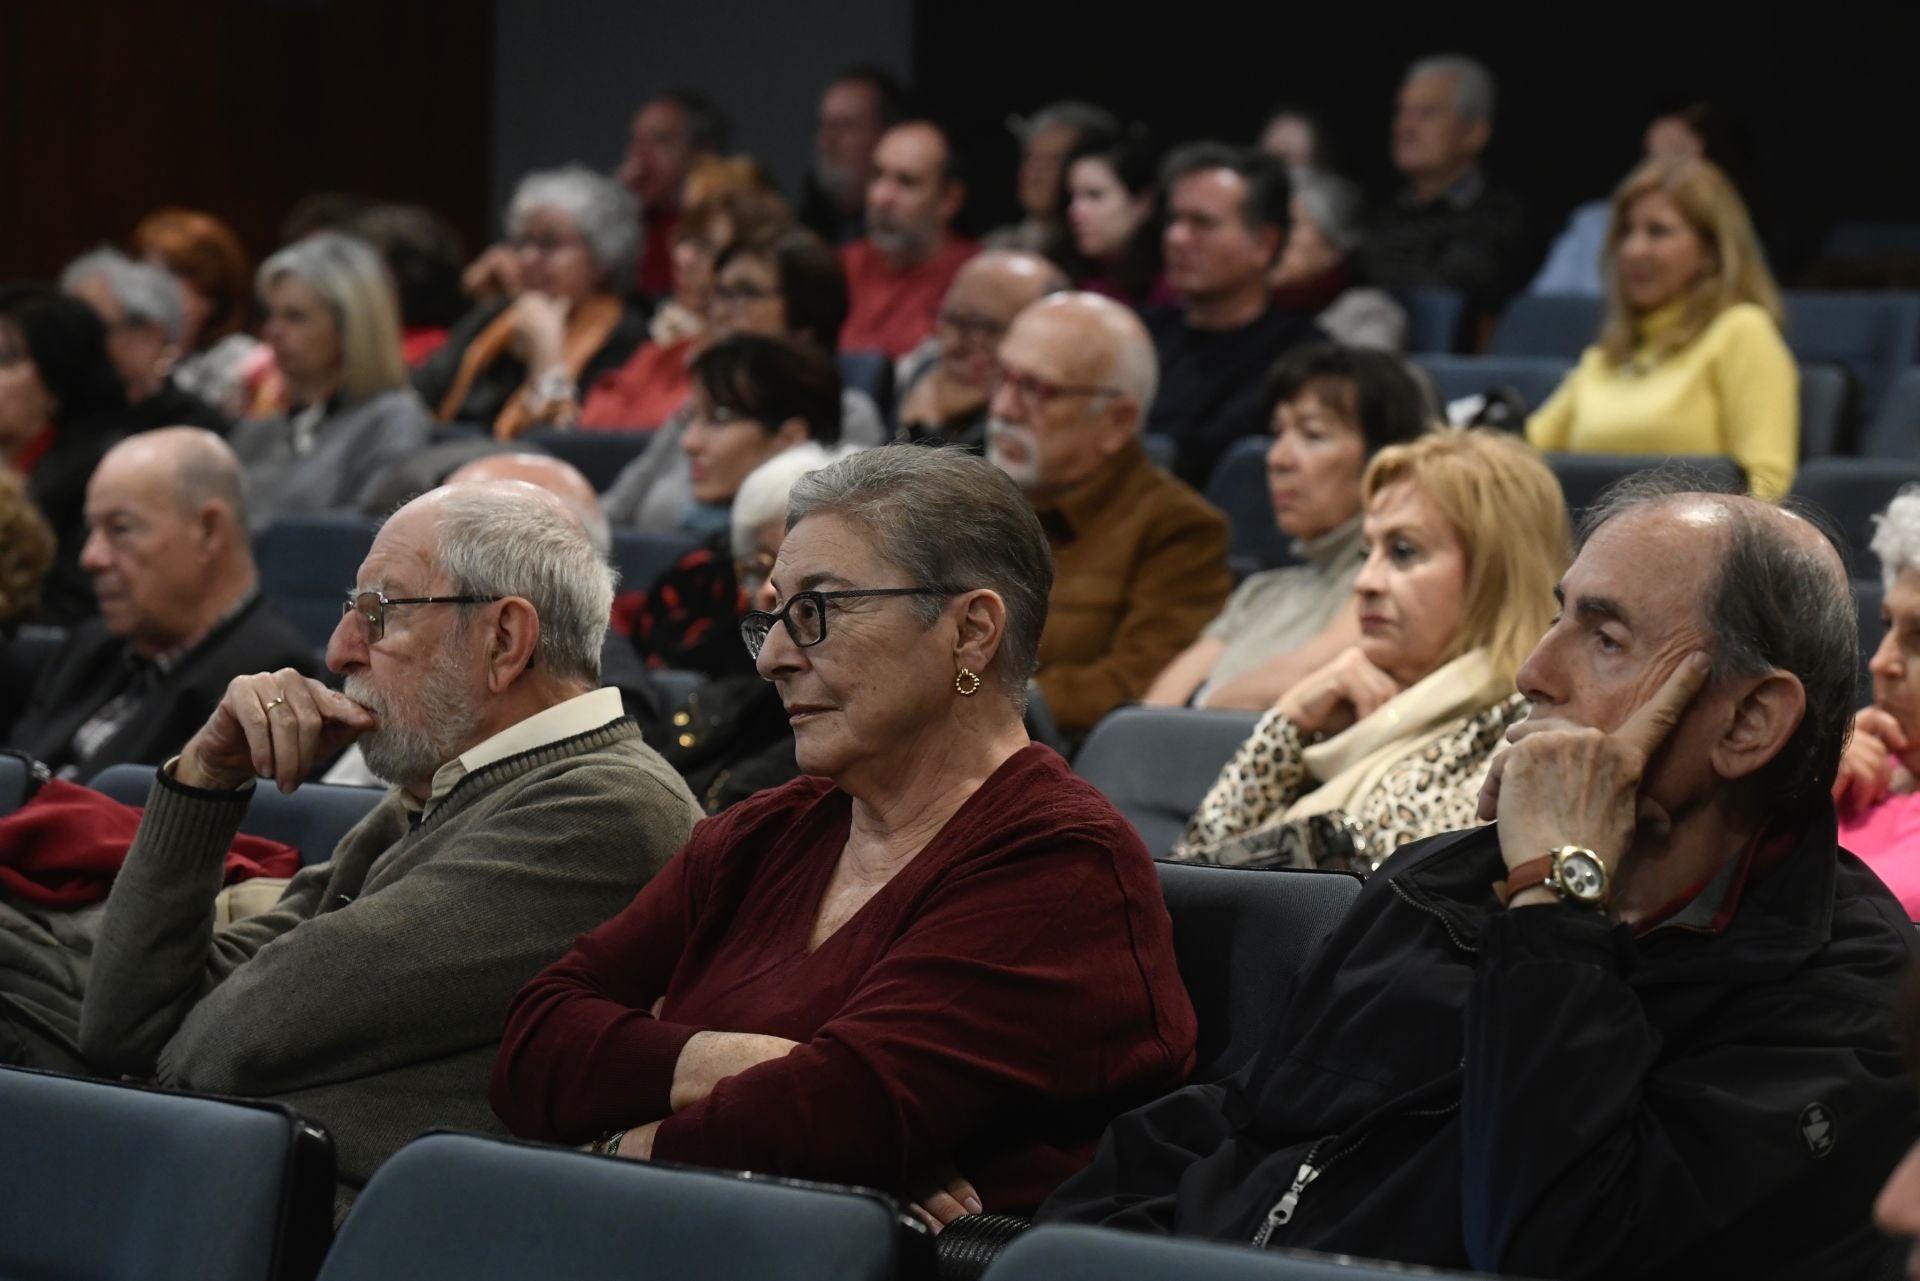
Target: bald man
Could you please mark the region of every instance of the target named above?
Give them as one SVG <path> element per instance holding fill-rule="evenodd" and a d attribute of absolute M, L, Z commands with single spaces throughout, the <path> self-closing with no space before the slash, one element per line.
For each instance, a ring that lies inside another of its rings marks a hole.
<path fill-rule="evenodd" d="M 998 348 L 999 376 L 987 426 L 988 457 L 1016 480 L 1036 507 L 1054 558 L 1055 576 L 1035 679 L 1063 733 L 1076 737 L 1121 703 L 1140 699 L 1160 668 L 1191 643 L 1222 607 L 1233 584 L 1227 564 L 1228 528 L 1225 518 L 1191 489 L 1150 463 L 1137 437 L 1156 393 L 1158 371 L 1152 340 L 1134 312 L 1106 297 L 1077 291 L 1046 297 L 1019 313 Z"/>
<path fill-rule="evenodd" d="M 547 454 L 527 452 L 510 452 L 484 456 L 458 467 L 446 479 L 445 484 L 482 483 L 505 480 L 523 481 L 555 494 L 576 518 L 596 551 L 604 558 L 611 553 L 611 531 L 593 486 L 578 469 L 564 460 Z"/>
<path fill-rule="evenodd" d="M 1043 296 L 1069 288 L 1064 272 L 1039 254 L 999 249 L 978 254 L 960 269 L 941 306 L 935 333 L 901 361 L 899 438 L 917 443 L 958 444 L 976 453 L 984 450 L 987 409 L 997 366 L 997 348 L 1016 315 Z"/>
<path fill-rule="evenodd" d="M 1698 493 L 1657 477 L 1603 498 L 1557 591 L 1565 607 L 1516 675 L 1531 708 L 1483 793 L 1480 817 L 1498 822 L 1401 846 L 1298 974 L 1252 1071 L 1173 1094 L 1115 1122 L 1091 1165 L 1057 1191 L 1039 1216 L 1518 1277 L 1889 1277 L 1901 1251 L 1869 1222 L 1875 1190 L 1920 1129 L 1891 1014 L 1914 934 L 1897 899 L 1837 841 L 1831 789 L 1854 707 L 1856 607 L 1839 554 L 1810 522 L 1745 497 Z"/>
<path fill-rule="evenodd" d="M 9 744 L 45 762 L 61 776 L 83 781 L 110 765 L 126 762 L 158 763 L 207 718 L 232 678 L 242 673 L 287 667 L 309 674 L 319 671 L 314 651 L 260 593 L 248 536 L 246 504 L 237 459 L 221 438 L 200 428 L 168 427 L 131 437 L 107 452 L 88 483 L 85 512 L 89 532 L 79 560 L 98 601 L 99 615 L 77 627 L 8 736 Z"/>
<path fill-rule="evenodd" d="M 934 123 L 917 119 L 897 125 L 883 134 L 874 152 L 874 172 L 867 189 L 867 237 L 844 247 L 841 252 L 848 281 L 850 312 L 841 334 L 841 349 L 881 351 L 898 360 L 932 333 L 940 306 L 959 268 L 978 250 L 976 243 L 953 232 L 953 223 L 965 201 L 966 189 L 947 135 Z"/>

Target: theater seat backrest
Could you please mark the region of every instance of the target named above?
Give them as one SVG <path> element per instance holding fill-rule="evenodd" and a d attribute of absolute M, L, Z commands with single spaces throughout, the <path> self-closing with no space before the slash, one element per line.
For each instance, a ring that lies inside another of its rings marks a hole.
<path fill-rule="evenodd" d="M 646 1163 L 466 1135 L 434 1134 L 414 1141 L 378 1170 L 346 1219 L 321 1275 L 324 1281 L 443 1277 L 487 1281 L 699 1278 L 706 1281 L 892 1281 L 899 1251 L 894 1208 L 879 1195 Z"/>
<path fill-rule="evenodd" d="M 278 1105 L 234 1102 L 10 1069 L 0 1069 L 0 1274 L 9 1278 L 85 1278 L 92 1281 L 292 1281 L 313 1276 L 330 1229 L 335 1177 L 333 1149 L 325 1134 Z"/>
<path fill-rule="evenodd" d="M 1103 719 L 1089 734 L 1074 761 L 1075 771 L 1095 785 L 1135 827 L 1150 852 L 1158 856 L 1171 850 L 1184 831 L 1186 823 L 1231 756 L 1249 736 L 1259 716 L 1255 713 L 1136 706 L 1120 708 Z"/>
<path fill-rule="evenodd" d="M 307 782 L 288 795 L 266 784 L 257 785 L 240 829 L 244 832 L 298 848 L 303 866 L 328 861 L 339 840 L 386 796 L 385 789 Z M 144 807 L 155 773 L 154 766 L 129 764 L 110 767 L 91 780 L 90 787 L 126 804 Z"/>

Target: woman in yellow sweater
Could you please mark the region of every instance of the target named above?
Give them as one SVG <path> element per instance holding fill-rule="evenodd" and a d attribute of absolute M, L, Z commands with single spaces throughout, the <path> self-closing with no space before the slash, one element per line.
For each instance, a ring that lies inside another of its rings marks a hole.
<path fill-rule="evenodd" d="M 1799 454 L 1798 370 L 1780 334 L 1781 304 L 1744 205 L 1726 176 L 1708 161 L 1650 161 L 1631 174 L 1614 195 L 1605 269 L 1609 293 L 1608 314 L 1598 340 L 1556 392 L 1527 423 L 1527 438 L 1540 450 L 1673 455 L 1725 455 L 1740 465 L 1755 496 L 1777 500 L 1790 488 Z"/>

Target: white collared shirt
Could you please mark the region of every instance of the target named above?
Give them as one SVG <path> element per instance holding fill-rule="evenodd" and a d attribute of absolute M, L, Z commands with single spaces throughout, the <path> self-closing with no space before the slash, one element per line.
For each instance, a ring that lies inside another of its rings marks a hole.
<path fill-rule="evenodd" d="M 422 806 L 405 797 L 408 807 L 426 811 L 441 803 L 461 779 L 497 761 L 601 728 L 625 715 L 621 694 L 617 688 L 602 687 L 566 700 L 507 727 L 442 765 L 433 775 L 430 797 Z"/>

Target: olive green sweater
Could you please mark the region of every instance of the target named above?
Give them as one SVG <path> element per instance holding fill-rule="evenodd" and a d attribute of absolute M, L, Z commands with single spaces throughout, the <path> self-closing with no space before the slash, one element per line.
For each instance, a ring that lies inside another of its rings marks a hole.
<path fill-rule="evenodd" d="M 226 850 L 246 810 L 249 794 L 190 789 L 162 773 L 153 786 L 141 826 L 108 901 L 81 1016 L 80 1047 L 97 1072 L 155 1077 L 165 1086 L 281 1101 L 325 1127 L 336 1141 L 343 1197 L 350 1198 L 385 1158 L 423 1131 L 437 1127 L 504 1133 L 487 1102 L 488 1081 L 508 1002 L 527 980 L 567 951 L 575 936 L 617 913 L 685 841 L 701 812 L 684 783 L 625 720 L 493 763 L 464 778 L 418 823 L 394 791 L 342 840 L 330 862 L 302 870 L 272 911 L 214 930 L 211 911 Z"/>

